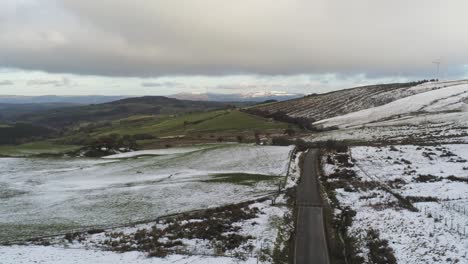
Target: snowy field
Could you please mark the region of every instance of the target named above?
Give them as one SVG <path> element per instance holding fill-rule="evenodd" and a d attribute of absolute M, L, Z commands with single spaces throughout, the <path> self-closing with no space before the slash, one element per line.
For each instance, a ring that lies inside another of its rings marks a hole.
<path fill-rule="evenodd" d="M 158 156 L 147 156 L 129 159 L 44 158 L 0 158 L 0 232 L 0 241 L 5 241 L 66 232 L 79 228 L 95 226 L 110 226 L 151 219 L 163 215 L 196 209 L 212 207 L 254 198 L 276 190 L 278 177 L 271 177 L 272 180 L 255 180 L 255 174 L 277 176 L 286 175 L 291 147 L 282 147 L 227 144 L 226 145 L 200 149 L 174 150 L 168 153 L 157 153 Z M 247 184 L 239 184 L 227 177 L 217 179 L 218 174 L 231 174 L 242 173 L 253 176 Z"/>
<path fill-rule="evenodd" d="M 354 166 L 346 168 L 355 172 L 356 176 L 347 179 L 348 187 L 336 189 L 336 196 L 342 208 L 349 207 L 356 212 L 351 226 L 348 230 L 349 234 L 357 238 L 361 249 L 361 253 L 366 259 L 367 251 L 365 238 L 369 230 L 377 230 L 380 234 L 380 239 L 387 239 L 399 263 L 468 263 L 468 145 L 460 144 L 425 146 L 405 145 L 389 147 L 351 147 L 350 157 L 354 162 Z M 344 170 L 336 164 L 328 164 L 325 157 L 323 161 L 325 173 L 331 176 L 330 181 L 337 181 L 333 176 L 335 169 Z"/>
<path fill-rule="evenodd" d="M 107 264 L 115 264 L 119 263 L 132 264 L 219 264 L 236 264 L 240 261 L 233 258 L 224 257 L 194 256 L 172 255 L 165 258 L 149 258 L 138 252 L 117 253 L 108 251 L 85 249 L 68 249 L 59 247 L 29 246 L 14 246 L 10 247 L 0 247 L 1 264 L 28 264 L 32 263 L 45 264 L 88 264 L 92 263 Z M 247 264 L 257 264 L 256 258 L 241 262 Z"/>
<path fill-rule="evenodd" d="M 213 148 L 219 145 L 219 144 L 214 145 L 216 144 L 211 145 L 205 144 L 207 145 L 203 145 L 192 147 L 181 147 L 161 149 L 145 150 L 127 152 L 106 156 L 102 158 L 107 159 L 113 159 L 132 158 L 144 156 L 155 156 L 162 155 L 179 154 L 192 152 L 197 150 Z"/>
<path fill-rule="evenodd" d="M 146 229 L 150 230 L 155 223 L 142 224 L 130 227 L 117 228 L 109 230 L 105 233 L 91 234 L 86 234 L 83 239 L 75 240 L 71 243 L 64 239 L 63 236 L 49 239 L 51 246 L 32 245 L 0 246 L 0 256 L 2 256 L 0 263 L 4 264 L 41 263 L 55 264 L 70 263 L 78 264 L 97 263 L 154 263 L 158 264 L 175 263 L 241 263 L 245 264 L 258 263 L 259 255 L 262 254 L 261 249 L 267 249 L 272 250 L 278 231 L 278 225 L 282 225 L 282 218 L 288 209 L 280 199 L 277 206 L 272 206 L 269 201 L 252 203 L 249 208 L 258 209 L 259 213 L 253 218 L 232 224 L 241 228 L 236 234 L 252 236 L 247 242 L 237 249 L 214 256 L 216 250 L 213 248 L 212 241 L 201 239 L 182 239 L 183 245 L 179 246 L 187 254 L 170 254 L 165 257 L 148 257 L 145 253 L 135 250 L 121 253 L 110 251 L 104 246 L 105 240 L 113 234 L 119 233 L 133 238 L 138 230 Z M 194 219 L 189 221 L 185 220 L 180 223 L 195 222 L 202 220 Z M 168 224 L 155 224 L 160 228 L 165 228 Z M 168 241 L 167 237 L 161 237 L 159 241 Z M 261 263 L 271 263 L 268 259 Z M 231 257 L 237 254 L 244 257 Z"/>

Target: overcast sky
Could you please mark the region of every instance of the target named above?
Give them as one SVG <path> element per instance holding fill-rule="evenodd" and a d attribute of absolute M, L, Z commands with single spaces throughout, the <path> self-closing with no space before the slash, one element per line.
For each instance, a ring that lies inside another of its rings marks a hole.
<path fill-rule="evenodd" d="M 126 95 L 169 94 L 180 92 L 242 92 L 262 90 L 276 90 L 309 93 L 373 83 L 410 80 L 435 77 L 436 69 L 432 61 L 441 61 L 440 77 L 444 79 L 466 78 L 468 74 L 468 0 L 355 0 L 351 1 L 333 0 L 120 0 L 1 0 L 0 5 L 0 94 L 122 94 Z"/>

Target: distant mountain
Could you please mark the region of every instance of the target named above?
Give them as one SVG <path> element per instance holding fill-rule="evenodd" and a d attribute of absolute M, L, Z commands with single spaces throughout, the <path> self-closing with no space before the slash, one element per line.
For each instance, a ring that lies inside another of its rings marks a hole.
<path fill-rule="evenodd" d="M 264 92 L 244 93 L 232 94 L 210 93 L 180 93 L 168 96 L 168 97 L 184 100 L 211 101 L 226 102 L 262 102 L 268 100 L 273 100 L 282 101 L 297 98 L 304 96 L 303 94 L 290 93 L 279 91 L 273 91 L 269 92 Z"/>
<path fill-rule="evenodd" d="M 56 103 L 61 103 L 84 104 L 97 104 L 109 102 L 114 101 L 121 99 L 126 98 L 126 96 L 100 96 L 96 95 L 82 96 L 58 96 L 54 95 L 36 96 L 27 96 L 5 95 L 0 95 L 0 103 L 17 104 L 33 104 Z"/>

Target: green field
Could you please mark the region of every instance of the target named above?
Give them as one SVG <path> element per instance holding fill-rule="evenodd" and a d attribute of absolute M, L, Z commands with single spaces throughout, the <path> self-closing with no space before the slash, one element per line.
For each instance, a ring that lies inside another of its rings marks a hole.
<path fill-rule="evenodd" d="M 19 145 L 0 145 L 0 155 L 5 156 L 12 156 L 16 157 L 29 156 L 43 154 L 52 154 L 50 155 L 60 154 L 72 151 L 78 150 L 81 146 L 69 145 L 59 145 L 49 141 L 39 141 L 41 142 L 36 142 L 23 144 Z"/>
<path fill-rule="evenodd" d="M 233 131 L 283 129 L 288 127 L 287 123 L 278 122 L 255 116 L 235 110 L 222 110 L 218 111 L 203 112 L 187 114 L 174 117 L 168 116 L 164 117 L 148 116 L 135 116 L 112 122 L 111 126 L 104 127 L 94 130 L 89 134 L 93 137 L 97 137 L 114 133 L 125 135 L 148 134 L 159 137 L 182 135 L 191 135 L 210 132 L 218 132 Z"/>

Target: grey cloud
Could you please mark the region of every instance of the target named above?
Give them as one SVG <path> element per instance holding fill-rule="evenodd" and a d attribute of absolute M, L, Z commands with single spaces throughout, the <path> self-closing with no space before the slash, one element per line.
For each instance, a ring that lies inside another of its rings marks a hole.
<path fill-rule="evenodd" d="M 30 80 L 25 83 L 29 86 L 54 86 L 58 87 L 62 86 L 66 86 L 70 85 L 71 81 L 67 78 L 63 78 L 61 79 L 56 80 L 38 79 Z"/>
<path fill-rule="evenodd" d="M 60 1 L 44 0 L 29 0 L 20 2 L 24 5 L 21 18 L 11 11 L 11 4 L 0 3 L 0 20 L 7 21 L 0 26 L 0 66 L 56 72 L 117 76 L 216 75 L 250 73 L 266 75 L 312 73 L 364 74 L 373 77 L 393 75 L 427 76 L 435 73 L 431 60 L 438 58 L 443 60 L 445 74 L 451 76 L 459 75 L 464 65 L 468 64 L 468 54 L 465 50 L 468 43 L 468 29 L 466 17 L 468 2 L 464 0 L 444 1 L 442 5 L 440 0 L 402 0 L 386 1 L 364 0 L 347 1 L 335 0 L 257 0 L 243 1 L 221 0 L 178 1 L 126 0 L 64 0 Z"/>
<path fill-rule="evenodd" d="M 142 82 L 141 85 L 143 87 L 175 87 L 180 86 L 183 84 L 176 82 Z"/>
<path fill-rule="evenodd" d="M 2 80 L 4 81 L 0 81 L 0 86 L 7 86 L 15 84 L 11 81 L 7 80 Z"/>

